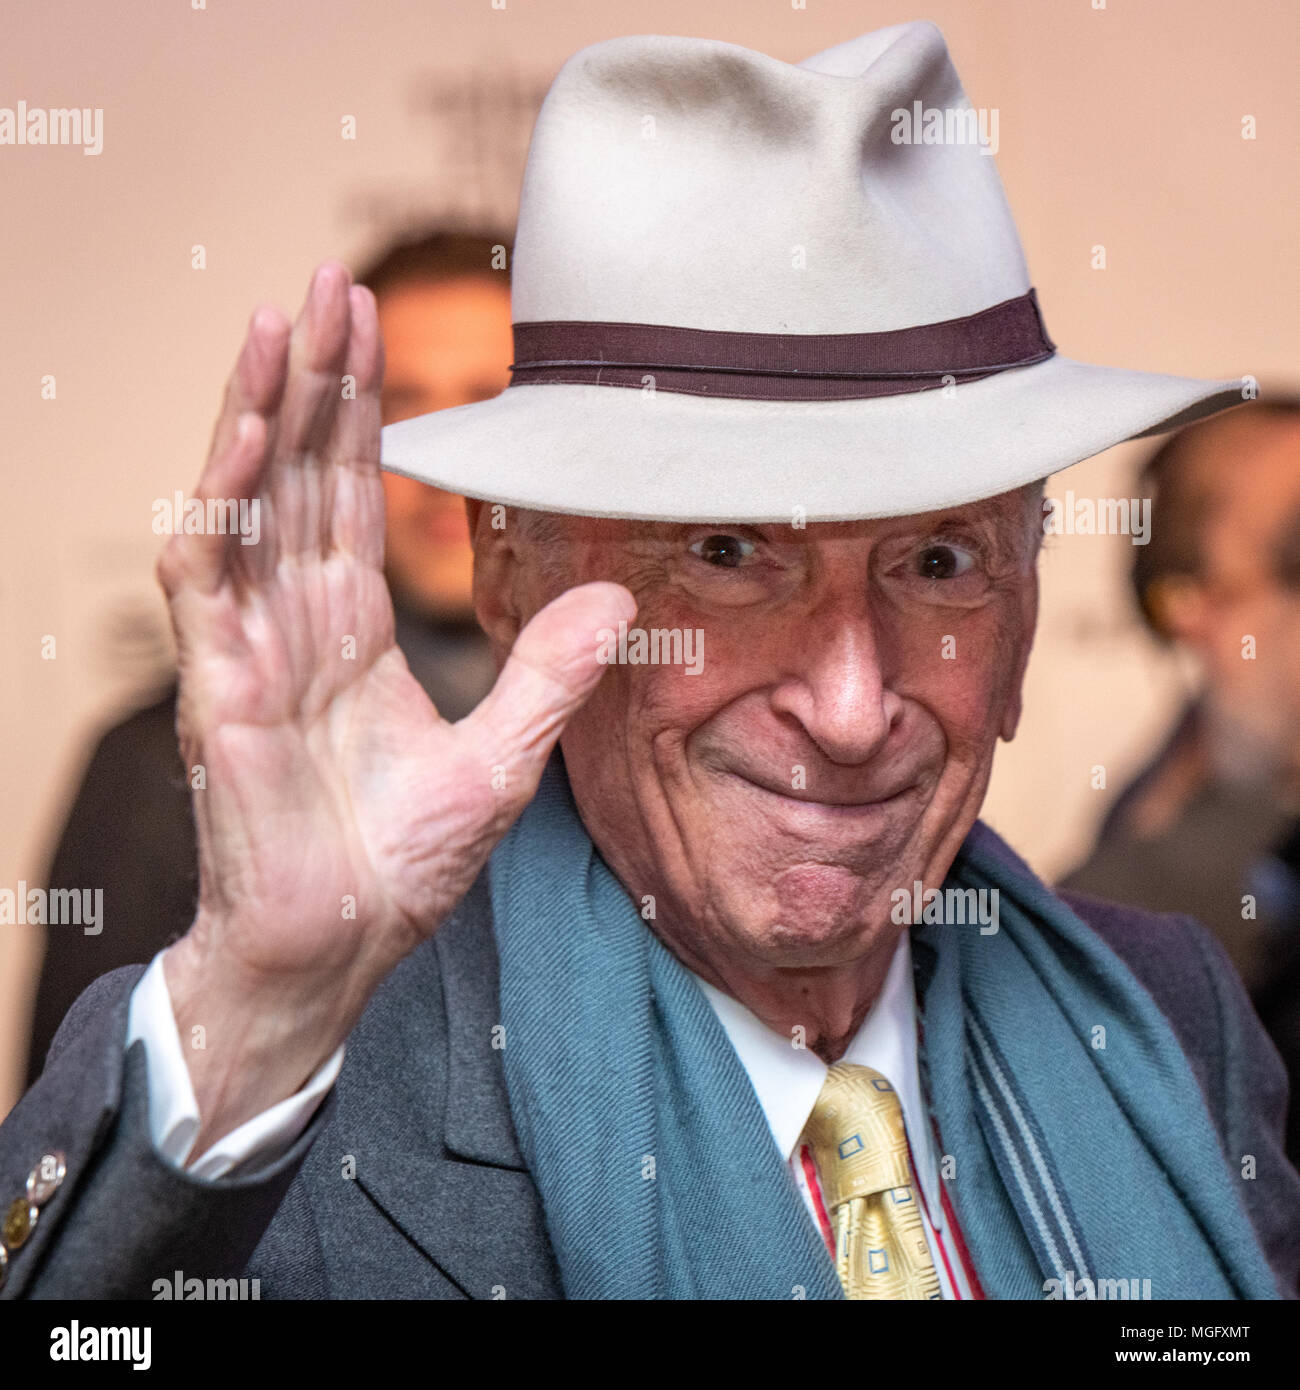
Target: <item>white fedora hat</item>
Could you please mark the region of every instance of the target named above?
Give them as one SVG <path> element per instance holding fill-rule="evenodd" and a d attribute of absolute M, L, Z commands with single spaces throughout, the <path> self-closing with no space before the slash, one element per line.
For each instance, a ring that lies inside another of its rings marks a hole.
<path fill-rule="evenodd" d="M 682 521 L 848 520 L 916 513 L 981 499 L 1048 475 L 1131 437 L 1162 431 L 1242 401 L 1242 382 L 1189 379 L 1080 363 L 1057 354 L 1045 330 L 998 174 L 938 29 L 922 21 L 874 31 L 793 66 L 735 45 L 692 38 L 643 36 L 614 39 L 579 51 L 559 72 L 536 122 L 523 184 L 511 284 L 516 353 L 511 384 L 497 398 L 392 424 L 383 430 L 383 467 L 470 496 L 559 513 Z"/>

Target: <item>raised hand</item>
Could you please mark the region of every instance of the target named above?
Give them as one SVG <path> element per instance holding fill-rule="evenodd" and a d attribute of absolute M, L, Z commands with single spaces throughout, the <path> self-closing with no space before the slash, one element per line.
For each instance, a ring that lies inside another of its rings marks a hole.
<path fill-rule="evenodd" d="M 334 261 L 318 267 L 296 325 L 268 307 L 255 313 L 225 398 L 196 498 L 255 502 L 261 536 L 249 546 L 237 535 L 175 535 L 158 563 L 178 642 L 180 683 L 178 734 L 192 777 L 200 859 L 200 910 L 191 932 L 166 952 L 165 969 L 183 1045 L 192 1026 L 203 1025 L 206 1046 L 186 1053 L 204 1125 L 193 1152 L 297 1088 L 350 1031 L 380 979 L 447 916 L 529 797 L 560 731 L 601 677 L 593 633 L 632 616 L 634 600 L 620 585 L 591 583 L 561 595 L 526 625 L 490 696 L 454 726 L 440 717 L 394 643 L 394 619 L 383 571 L 383 495 L 379 472 L 382 355 L 373 296 Z"/>

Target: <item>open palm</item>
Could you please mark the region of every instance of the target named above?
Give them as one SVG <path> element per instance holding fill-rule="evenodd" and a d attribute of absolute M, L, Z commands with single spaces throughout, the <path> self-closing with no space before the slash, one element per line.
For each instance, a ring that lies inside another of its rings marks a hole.
<path fill-rule="evenodd" d="M 452 725 L 439 715 L 395 644 L 393 612 L 383 574 L 383 494 L 379 471 L 382 356 L 373 295 L 350 284 L 346 268 L 328 261 L 317 270 L 302 313 L 293 327 L 272 308 L 256 313 L 226 396 L 196 497 L 256 503 L 261 531 L 256 545 L 229 535 L 176 535 L 158 564 L 178 640 L 180 679 L 178 733 L 192 779 L 200 858 L 200 910 L 185 953 L 232 986 L 263 990 L 269 981 L 284 981 L 285 1005 L 328 996 L 334 1031 L 343 1037 L 383 974 L 442 921 L 472 882 L 491 849 L 533 793 L 544 762 L 565 723 L 600 679 L 593 632 L 632 615 L 632 596 L 615 584 L 589 584 L 558 597 L 525 627 L 490 696 L 466 719 Z"/>

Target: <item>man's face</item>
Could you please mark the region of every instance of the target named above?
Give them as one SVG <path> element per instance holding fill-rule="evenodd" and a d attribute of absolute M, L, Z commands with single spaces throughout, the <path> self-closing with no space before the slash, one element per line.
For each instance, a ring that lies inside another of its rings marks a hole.
<path fill-rule="evenodd" d="M 503 280 L 479 274 L 441 281 L 408 279 L 383 290 L 377 297 L 379 325 L 387 356 L 381 409 L 384 424 L 496 396 L 508 383 L 512 344 L 509 290 Z M 386 568 L 394 592 L 402 602 L 431 618 L 472 619 L 472 553 L 462 497 L 419 482 L 384 472 L 387 521 Z"/>
<path fill-rule="evenodd" d="M 1202 428 L 1199 449 L 1185 461 L 1187 467 L 1203 471 L 1212 482 L 1214 499 L 1201 541 L 1202 574 L 1195 583 L 1195 605 L 1183 616 L 1178 634 L 1201 654 L 1215 711 L 1233 731 L 1233 753 L 1240 766 L 1221 768 L 1224 773 L 1250 777 L 1282 771 L 1300 787 L 1300 572 L 1300 423 L 1290 416 L 1250 415 L 1249 410 L 1210 422 Z"/>
<path fill-rule="evenodd" d="M 888 520 L 822 525 L 675 525 L 551 517 L 562 537 L 513 565 L 523 619 L 567 584 L 607 578 L 627 586 L 639 603 L 634 627 L 704 634 L 699 675 L 682 664 L 614 664 L 563 734 L 562 748 L 578 806 L 595 843 L 636 902 L 654 897 L 653 927 L 687 963 L 723 985 L 736 970 L 843 965 L 860 957 L 888 931 L 892 890 L 940 883 L 982 803 L 997 735 L 1012 736 L 1036 612 L 1036 509 L 1019 492 L 943 512 Z M 479 614 L 491 632 L 492 596 Z"/>

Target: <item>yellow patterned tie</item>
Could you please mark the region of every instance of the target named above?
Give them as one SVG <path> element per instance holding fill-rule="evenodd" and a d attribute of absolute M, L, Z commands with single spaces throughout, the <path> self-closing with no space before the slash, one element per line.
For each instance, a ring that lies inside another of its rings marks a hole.
<path fill-rule="evenodd" d="M 940 1283 L 931 1257 L 911 1173 L 908 1148 L 899 1099 L 886 1077 L 865 1066 L 841 1063 L 831 1066 L 801 1140 L 810 1146 L 835 1237 L 837 1272 L 848 1299 L 934 1300 L 942 1297 Z"/>

